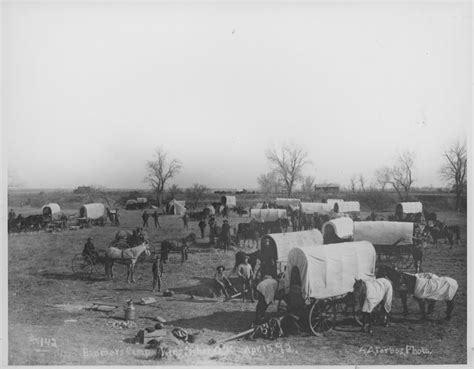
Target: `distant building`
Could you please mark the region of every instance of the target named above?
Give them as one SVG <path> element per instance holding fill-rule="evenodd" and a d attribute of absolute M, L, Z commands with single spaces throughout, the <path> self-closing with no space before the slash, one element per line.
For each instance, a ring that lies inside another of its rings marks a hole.
<path fill-rule="evenodd" d="M 325 184 L 317 184 L 314 186 L 314 190 L 318 192 L 339 192 L 340 188 L 341 187 L 337 184 L 329 183 Z"/>

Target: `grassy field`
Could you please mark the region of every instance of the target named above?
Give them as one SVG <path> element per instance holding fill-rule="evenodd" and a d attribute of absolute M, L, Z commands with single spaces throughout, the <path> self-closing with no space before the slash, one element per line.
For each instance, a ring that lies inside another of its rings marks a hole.
<path fill-rule="evenodd" d="M 212 365 L 261 364 L 289 365 L 298 364 L 405 364 L 466 364 L 467 284 L 466 235 L 466 215 L 453 212 L 442 212 L 438 217 L 450 224 L 459 224 L 462 229 L 462 242 L 451 250 L 443 243 L 436 249 L 431 246 L 425 250 L 424 270 L 455 278 L 460 284 L 452 321 L 444 321 L 445 303 L 437 303 L 433 317 L 426 321 L 420 321 L 416 301 L 409 300 L 410 316 L 402 317 L 400 299 L 394 299 L 392 322 L 388 327 L 376 326 L 372 335 L 362 333 L 351 321 L 342 321 L 336 329 L 318 337 L 307 334 L 287 337 L 274 341 L 260 339 L 253 341 L 245 340 L 233 341 L 220 348 L 206 344 L 211 339 L 223 339 L 248 328 L 254 319 L 255 304 L 238 300 L 220 303 L 221 298 L 190 298 L 189 294 L 205 296 L 217 265 L 224 264 L 228 273 L 233 265 L 234 251 L 225 253 L 209 246 L 207 237 L 191 248 L 189 260 L 182 266 L 178 255 L 171 255 L 169 263 L 165 265 L 163 285 L 176 293 L 171 297 L 163 297 L 161 293 L 151 293 L 151 260 L 137 265 L 137 284 L 126 284 L 126 267 L 117 264 L 115 280 L 105 280 L 102 266 L 89 278 L 76 275 L 71 271 L 71 260 L 75 254 L 80 253 L 87 238 L 93 236 L 96 248 L 105 249 L 118 229 L 110 226 L 55 233 L 37 232 L 9 235 L 8 246 L 9 365 L 57 364 L 116 364 L 155 365 L 159 362 L 152 359 L 153 352 L 145 350 L 143 345 L 131 343 L 138 330 L 153 325 L 155 316 L 165 317 L 167 327 L 179 327 L 198 334 L 195 343 L 181 344 L 175 354 L 161 360 L 161 364 L 208 364 Z M 189 231 L 184 232 L 181 219 L 170 216 L 160 218 L 162 229 L 148 228 L 151 243 L 158 248 L 161 239 L 181 237 L 190 232 L 198 233 L 197 222 L 191 222 Z M 137 305 L 137 327 L 125 329 L 115 327 L 111 324 L 123 318 L 122 307 L 129 298 L 138 301 L 143 297 L 156 297 L 157 303 L 153 305 Z M 141 211 L 123 211 L 119 229 L 129 229 L 141 225 Z M 120 308 L 112 313 L 83 310 L 92 300 L 118 304 Z M 249 218 L 230 217 L 232 227 Z M 277 308 L 274 303 L 268 310 L 273 315 Z M 15 209 L 18 215 L 23 209 Z"/>

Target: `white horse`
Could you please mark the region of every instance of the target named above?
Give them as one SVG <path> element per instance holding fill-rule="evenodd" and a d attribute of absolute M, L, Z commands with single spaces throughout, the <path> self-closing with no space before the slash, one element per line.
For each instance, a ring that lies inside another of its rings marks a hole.
<path fill-rule="evenodd" d="M 106 278 L 113 278 L 113 266 L 115 262 L 122 264 L 128 265 L 127 278 L 127 283 L 135 282 L 133 277 L 135 265 L 139 256 L 144 252 L 145 252 L 148 257 L 150 253 L 149 245 L 147 241 L 135 247 L 123 250 L 113 247 L 108 248 L 105 254 L 105 272 Z"/>

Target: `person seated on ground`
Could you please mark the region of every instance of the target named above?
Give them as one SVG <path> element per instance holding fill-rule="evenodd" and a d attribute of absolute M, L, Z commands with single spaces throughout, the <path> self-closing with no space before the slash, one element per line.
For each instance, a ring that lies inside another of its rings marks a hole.
<path fill-rule="evenodd" d="M 257 325 L 264 323 L 265 313 L 268 307 L 275 299 L 279 299 L 283 298 L 284 291 L 282 277 L 278 278 L 274 278 L 269 275 L 265 275 L 260 283 L 256 287 L 258 300 L 256 310 L 256 318 L 254 323 Z"/>
<path fill-rule="evenodd" d="M 225 269 L 224 266 L 218 266 L 216 269 L 217 271 L 214 276 L 215 286 L 218 293 L 219 294 L 222 292 L 224 294 L 225 298 L 229 298 L 229 295 L 227 291 L 227 288 L 233 288 L 232 284 L 231 283 L 227 277 L 223 273 Z"/>
<path fill-rule="evenodd" d="M 85 255 L 86 255 L 91 258 L 91 260 L 95 263 L 96 259 L 97 261 L 98 254 L 93 243 L 92 244 L 92 239 L 93 238 L 89 237 L 84 247 L 82 254 Z"/>
<path fill-rule="evenodd" d="M 253 284 L 252 282 L 254 278 L 254 273 L 252 267 L 249 263 L 249 258 L 246 254 L 244 257 L 244 262 L 238 266 L 238 274 L 241 280 L 242 284 L 242 301 L 245 302 L 245 294 L 246 288 L 250 295 L 250 299 L 253 304 L 254 301 L 253 288 Z"/>

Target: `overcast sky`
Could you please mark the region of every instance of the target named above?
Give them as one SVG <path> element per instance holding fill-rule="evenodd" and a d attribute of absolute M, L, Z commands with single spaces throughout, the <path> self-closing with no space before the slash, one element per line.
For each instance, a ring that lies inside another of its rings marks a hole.
<path fill-rule="evenodd" d="M 96 4 L 3 3 L 3 68 L 4 120 L 9 169 L 26 188 L 68 188 L 91 184 L 115 188 L 144 188 L 145 162 L 152 157 L 155 146 L 162 146 L 183 163 L 182 173 L 173 181 L 183 188 L 198 182 L 214 188 L 256 188 L 256 176 L 268 171 L 264 150 L 274 145 L 291 142 L 306 149 L 312 162 L 304 172 L 315 176 L 318 182 L 334 182 L 347 185 L 352 174 L 363 173 L 369 183 L 376 168 L 391 164 L 396 154 L 408 149 L 416 152 L 415 170 L 416 186 L 441 185 L 438 173 L 443 149 L 457 139 L 470 135 L 471 109 L 471 11 L 469 3 L 371 4 L 330 5 L 321 3 L 292 5 L 274 4 Z"/>

